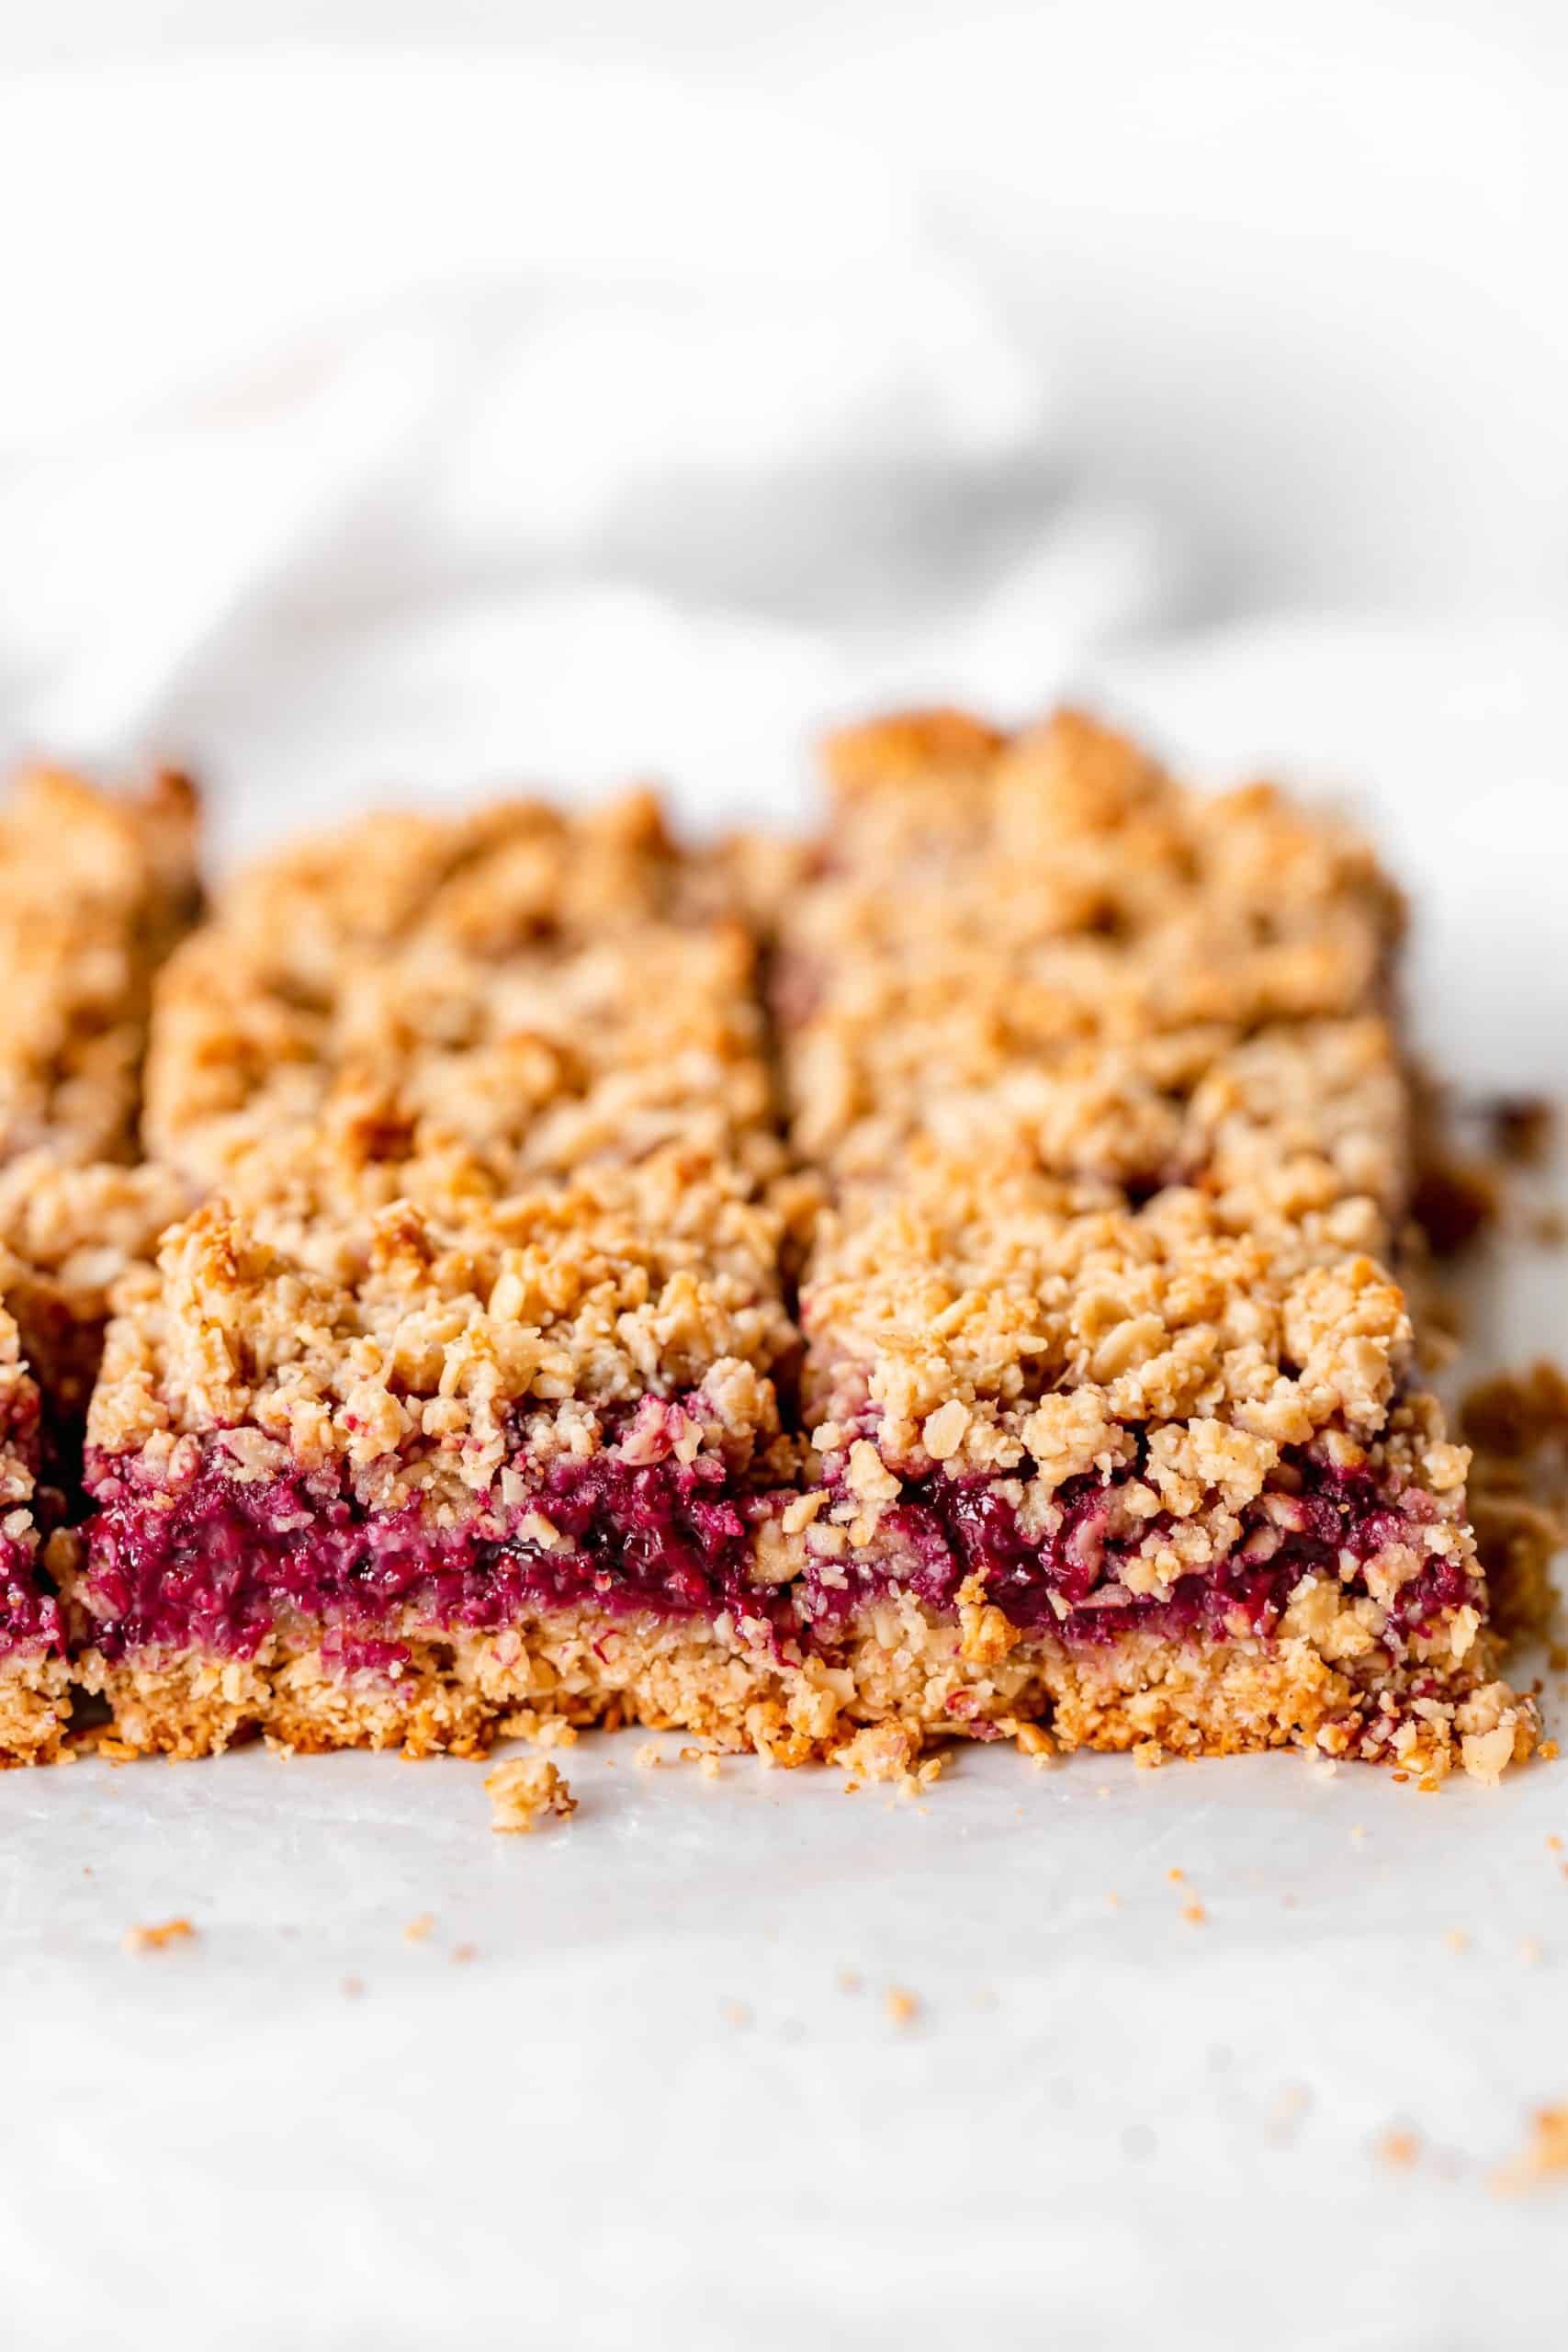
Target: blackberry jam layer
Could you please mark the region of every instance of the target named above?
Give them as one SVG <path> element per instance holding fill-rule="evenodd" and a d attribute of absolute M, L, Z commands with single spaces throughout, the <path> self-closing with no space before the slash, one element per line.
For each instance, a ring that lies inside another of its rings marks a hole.
<path fill-rule="evenodd" d="M 1170 1544 L 1176 1525 L 1168 1512 L 1130 1520 L 1122 1505 L 1140 1481 L 1137 1464 L 1121 1479 L 1073 1478 L 1058 1491 L 1048 1528 L 1031 1533 L 1000 1481 L 931 1469 L 905 1482 L 898 1503 L 882 1513 L 870 1545 L 845 1560 L 813 1559 L 800 1585 L 804 1616 L 823 1632 L 894 1581 L 931 1610 L 949 1612 L 980 1596 L 1021 1629 L 1047 1629 L 1068 1642 L 1115 1642 L 1133 1625 L 1156 1626 L 1170 1636 L 1270 1638 L 1278 1632 L 1293 1594 L 1305 1577 L 1327 1580 L 1349 1601 L 1372 1600 L 1372 1570 L 1382 1640 L 1397 1651 L 1463 1607 L 1484 1611 L 1484 1588 L 1471 1560 L 1445 1550 L 1431 1497 L 1417 1488 L 1385 1493 L 1365 1471 L 1342 1470 L 1307 1455 L 1285 1460 L 1280 1481 L 1242 1509 L 1239 1537 L 1224 1556 L 1201 1572 L 1159 1577 L 1153 1589 L 1145 1564 Z"/>
<path fill-rule="evenodd" d="M 0 1534 L 0 1660 L 21 1651 L 59 1651 L 62 1628 L 58 1600 L 39 1583 L 33 1541 Z"/>
<path fill-rule="evenodd" d="M 342 1464 L 256 1480 L 235 1476 L 232 1459 L 213 1444 L 176 1489 L 165 1488 L 135 1460 L 90 1457 L 86 1483 L 96 1508 L 87 1532 L 89 1565 L 76 1589 L 96 1646 L 110 1659 L 144 1647 L 198 1648 L 216 1657 L 248 1657 L 283 1617 L 332 1626 L 344 1666 L 389 1665 L 399 1651 L 382 1637 L 409 1619 L 446 1630 L 494 1631 L 538 1611 L 589 1603 L 612 1613 L 641 1611 L 678 1618 L 768 1614 L 771 1595 L 752 1578 L 761 1532 L 778 1517 L 779 1498 L 739 1482 L 716 1453 L 633 1461 L 615 1450 L 534 1464 L 519 1452 L 496 1482 L 493 1499 L 459 1519 L 436 1520 L 414 1499 L 389 1511 L 366 1503 Z M 638 1416 L 639 1432 L 660 1408 Z"/>

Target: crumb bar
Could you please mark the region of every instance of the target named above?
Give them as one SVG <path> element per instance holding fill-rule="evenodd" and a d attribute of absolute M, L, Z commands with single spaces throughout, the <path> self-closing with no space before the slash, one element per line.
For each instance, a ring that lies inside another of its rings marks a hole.
<path fill-rule="evenodd" d="M 212 1204 L 165 1238 L 157 1269 L 124 1280 L 89 1422 L 86 1483 L 96 1505 L 86 1557 L 65 1581 L 85 1686 L 109 1697 L 121 1737 L 182 1754 L 220 1747 L 248 1726 L 303 1747 L 366 1741 L 478 1748 L 520 1709 L 549 1706 L 560 1679 L 538 1647 L 561 1639 L 586 1657 L 601 1713 L 637 1643 L 730 1657 L 739 1620 L 770 1642 L 770 1573 L 793 1465 L 773 1382 L 795 1340 L 776 1280 L 781 1219 L 734 1171 L 672 1150 L 439 1219 L 405 1201 L 340 1231 L 333 1263 L 311 1263 L 265 1238 L 265 1217 Z"/>
<path fill-rule="evenodd" d="M 819 1465 L 802 1595 L 818 1641 L 857 1656 L 873 1628 L 910 1713 L 986 1724 L 1043 1716 L 1061 1743 L 1217 1750 L 1301 1741 L 1441 1771 L 1455 1759 L 1485 1775 L 1530 1747 L 1534 1711 L 1502 1687 L 1463 1489 L 1468 1458 L 1416 1379 L 1408 1301 L 1393 1272 L 1410 1195 L 1410 1089 L 1386 1010 L 1399 910 L 1362 844 L 1261 790 L 1210 800 L 1184 793 L 1134 749 L 1075 717 L 1016 741 L 948 716 L 863 731 L 835 748 L 840 805 L 828 869 L 783 911 L 781 1031 L 796 1139 L 824 1164 L 834 1192 L 801 1287 L 805 1417 Z"/>
<path fill-rule="evenodd" d="M 89 1424 L 86 1483 L 97 1507 L 87 1553 L 66 1581 L 85 1685 L 109 1697 L 122 1737 L 181 1753 L 222 1745 L 245 1727 L 304 1747 L 370 1740 L 473 1747 L 558 1686 L 538 1644 L 564 1641 L 585 1655 L 602 1710 L 633 1644 L 652 1644 L 655 1682 L 697 1642 L 707 1668 L 773 1634 L 771 1571 L 795 1465 L 774 1382 L 797 1348 L 782 1288 L 787 1220 L 750 937 L 710 908 L 702 870 L 672 852 L 653 804 L 644 796 L 581 819 L 520 803 L 477 818 L 351 831 L 243 876 L 161 983 L 149 1077 L 149 1135 L 209 1204 L 166 1237 L 157 1268 L 125 1283 Z"/>

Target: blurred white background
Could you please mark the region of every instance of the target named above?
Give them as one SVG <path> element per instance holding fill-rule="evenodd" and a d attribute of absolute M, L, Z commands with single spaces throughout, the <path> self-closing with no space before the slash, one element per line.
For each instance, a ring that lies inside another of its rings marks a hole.
<path fill-rule="evenodd" d="M 1477 624 L 1494 698 L 1500 621 L 1554 628 L 1568 598 L 1568 349 L 1560 261 L 1568 208 L 1568 12 L 1551 0 L 1061 0 L 1057 6 L 604 0 L 591 7 L 484 0 L 4 0 L 0 217 L 6 225 L 0 442 L 0 743 L 117 759 L 152 747 L 200 758 L 243 836 L 290 808 L 390 781 L 427 789 L 524 774 L 581 782 L 656 768 L 716 812 L 790 790 L 803 738 L 824 714 L 890 693 L 967 694 L 1026 709 L 1069 680 L 1118 686 L 1132 650 L 1288 615 L 1377 616 L 1446 683 Z M 1295 738 L 1287 713 L 1276 749 L 1356 764 L 1356 743 Z"/>

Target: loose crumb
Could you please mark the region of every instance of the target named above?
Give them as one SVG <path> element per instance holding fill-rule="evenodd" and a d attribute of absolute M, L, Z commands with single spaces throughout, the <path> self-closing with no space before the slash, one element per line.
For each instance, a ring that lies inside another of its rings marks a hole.
<path fill-rule="evenodd" d="M 507 1834 L 532 1834 L 544 1817 L 570 1818 L 578 1804 L 564 1776 L 553 1763 L 541 1757 L 511 1760 L 499 1766 L 485 1778 L 484 1786 L 492 1804 L 492 1831 Z"/>
<path fill-rule="evenodd" d="M 753 2012 L 748 2004 L 732 2000 L 724 2004 L 723 2014 L 727 2023 L 738 2030 L 749 2029 L 753 2021 Z"/>
<path fill-rule="evenodd" d="M 656 1743 L 650 1741 L 640 1744 L 634 1754 L 633 1762 L 637 1769 L 646 1771 L 660 1769 L 662 1762 L 661 1752 Z"/>
<path fill-rule="evenodd" d="M 1462 1954 L 1470 1949 L 1471 1939 L 1467 1930 L 1456 1928 L 1445 1932 L 1444 1942 L 1448 1949 L 1455 1954 Z"/>
<path fill-rule="evenodd" d="M 1167 1871 L 1168 1879 L 1170 1883 L 1182 1883 L 1185 1878 L 1185 1871 L 1179 1867 L 1172 1867 Z"/>
<path fill-rule="evenodd" d="M 122 1939 L 122 1948 L 129 1952 L 139 1952 L 162 1949 L 171 1944 L 194 1939 L 197 1932 L 189 1919 L 181 1917 L 155 1925 L 133 1925 Z"/>
<path fill-rule="evenodd" d="M 1157 1741 L 1147 1740 L 1135 1744 L 1132 1751 L 1135 1767 L 1143 1770 L 1155 1770 L 1162 1768 L 1168 1760 L 1167 1752 Z"/>
<path fill-rule="evenodd" d="M 1200 1902 L 1192 1900 L 1184 1906 L 1181 1914 L 1183 1920 L 1195 1925 L 1205 1923 L 1207 1912 Z"/>
<path fill-rule="evenodd" d="M 1357 1847 L 1365 1843 L 1369 1834 L 1364 1826 L 1354 1825 L 1349 1831 L 1350 1842 Z"/>
<path fill-rule="evenodd" d="M 858 1993 L 863 1987 L 863 1978 L 857 1971 L 847 1967 L 840 1970 L 836 1980 L 839 1990 L 851 1994 Z"/>
<path fill-rule="evenodd" d="M 346 1998 L 356 1999 L 364 1996 L 366 1989 L 365 1982 L 358 1975 L 351 1974 L 342 1978 L 340 1988 L 342 1995 Z"/>
<path fill-rule="evenodd" d="M 919 2014 L 919 2004 L 916 1995 L 901 1987 L 889 1986 L 885 1993 L 884 2001 L 885 2011 L 889 2020 L 897 2027 L 903 2028 L 911 2024 Z"/>
<path fill-rule="evenodd" d="M 1420 2154 L 1420 2140 L 1415 2132 L 1405 2128 L 1393 2128 L 1384 2133 L 1377 2143 L 1375 2152 L 1380 2162 L 1392 2167 L 1406 2169 L 1415 2165 Z"/>
<path fill-rule="evenodd" d="M 716 1752 L 708 1751 L 703 1754 L 698 1767 L 703 1777 L 711 1780 L 716 1780 L 719 1777 L 721 1769 L 719 1757 Z"/>
<path fill-rule="evenodd" d="M 1491 2186 L 1501 2194 L 1526 2193 L 1555 2175 L 1568 2175 L 1568 2105 L 1538 2109 L 1532 2120 L 1531 2135 L 1523 2151 L 1493 2173 Z"/>
<path fill-rule="evenodd" d="M 466 1964 L 472 1962 L 477 1956 L 478 1947 L 470 1942 L 462 1942 L 454 1947 L 451 1956 L 454 1962 Z"/>
<path fill-rule="evenodd" d="M 1548 1098 L 1532 1095 L 1500 1096 L 1486 1107 L 1494 1150 L 1513 1163 L 1539 1166 L 1550 1154 L 1556 1120 L 1553 1103 Z"/>
<path fill-rule="evenodd" d="M 1528 1966 L 1538 1966 L 1543 1959 L 1543 1948 L 1540 1939 L 1534 1937 L 1528 1936 L 1520 1939 L 1518 1947 L 1518 1956 L 1522 1963 Z"/>
<path fill-rule="evenodd" d="M 434 1926 L 434 1915 L 428 1912 L 417 1916 L 404 1928 L 404 1939 L 413 1943 L 428 1939 Z"/>

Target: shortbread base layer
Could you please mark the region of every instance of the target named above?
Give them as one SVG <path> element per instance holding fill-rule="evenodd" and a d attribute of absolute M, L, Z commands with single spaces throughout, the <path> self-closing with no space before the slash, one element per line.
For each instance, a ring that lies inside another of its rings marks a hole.
<path fill-rule="evenodd" d="M 0 1657 L 0 1768 L 51 1763 L 58 1759 L 68 1728 L 70 1713 L 70 1677 L 66 1664 L 59 1656 L 26 1651 Z"/>
<path fill-rule="evenodd" d="M 211 1754 L 256 1733 L 293 1751 L 400 1747 L 411 1755 L 481 1755 L 497 1737 L 536 1732 L 547 1720 L 683 1729 L 728 1751 L 752 1750 L 789 1767 L 841 1753 L 866 1726 L 898 1724 L 912 1747 L 951 1738 L 1025 1737 L 1025 1745 L 1193 1757 L 1301 1747 L 1332 1758 L 1368 1758 L 1440 1777 L 1457 1765 L 1487 1781 L 1531 1752 L 1540 1730 L 1534 1704 L 1489 1678 L 1496 1660 L 1484 1635 L 1461 1669 L 1445 1674 L 1428 1662 L 1385 1669 L 1363 1687 L 1304 1639 L 1178 1639 L 1141 1631 L 1116 1644 L 1070 1649 L 1050 1634 L 1031 1634 L 997 1659 L 960 1622 L 937 1617 L 901 1595 L 846 1628 L 830 1654 L 780 1655 L 762 1629 L 575 1609 L 539 1614 L 499 1632 L 396 1630 L 406 1653 L 397 1673 L 342 1670 L 320 1625 L 274 1632 L 246 1658 L 192 1650 L 140 1650 L 112 1662 L 90 1649 L 76 1661 L 77 1683 L 108 1702 L 115 1736 L 131 1749 L 184 1757 Z"/>

